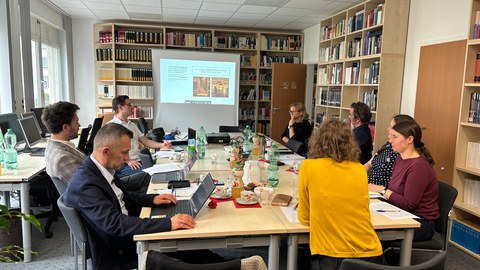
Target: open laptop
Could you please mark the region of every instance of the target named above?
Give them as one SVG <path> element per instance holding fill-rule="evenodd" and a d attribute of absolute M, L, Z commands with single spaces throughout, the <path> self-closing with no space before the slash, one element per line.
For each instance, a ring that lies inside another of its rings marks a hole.
<path fill-rule="evenodd" d="M 178 200 L 176 204 L 170 204 L 167 206 L 158 206 L 152 207 L 151 212 L 151 218 L 164 217 L 171 217 L 177 214 L 188 214 L 195 218 L 198 213 L 202 207 L 208 199 L 215 187 L 213 179 L 210 172 L 204 179 L 195 192 L 189 200 Z"/>
<path fill-rule="evenodd" d="M 188 138 L 187 140 L 176 141 L 172 141 L 172 149 L 177 152 L 183 151 L 187 149 L 188 145 L 188 139 L 192 139 L 196 139 L 196 130 L 194 129 L 189 127 L 188 130 Z"/>
<path fill-rule="evenodd" d="M 38 124 L 35 117 L 30 116 L 24 118 L 18 119 L 23 135 L 25 139 L 25 145 L 24 152 L 28 152 L 33 156 L 45 156 L 45 147 L 33 147 L 34 145 L 45 141 L 41 134 Z"/>
<path fill-rule="evenodd" d="M 169 181 L 182 180 L 191 169 L 196 161 L 198 157 L 196 152 L 195 151 L 190 160 L 189 160 L 184 169 L 180 169 L 176 171 L 172 171 L 160 173 L 156 173 L 152 175 L 151 182 L 155 184 L 162 183 L 168 183 Z"/>

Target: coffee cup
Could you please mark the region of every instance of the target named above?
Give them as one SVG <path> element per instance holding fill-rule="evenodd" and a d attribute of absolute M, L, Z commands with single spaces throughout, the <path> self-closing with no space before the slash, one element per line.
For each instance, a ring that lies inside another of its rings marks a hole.
<path fill-rule="evenodd" d="M 240 197 L 241 201 L 244 203 L 251 203 L 258 202 L 258 200 L 254 192 L 251 191 L 247 191 L 245 190 L 241 192 Z"/>
<path fill-rule="evenodd" d="M 173 160 L 176 161 L 181 161 L 182 157 L 181 154 L 174 154 L 173 156 Z"/>
<path fill-rule="evenodd" d="M 222 198 L 228 197 L 232 195 L 231 194 L 230 189 L 226 186 L 217 186 L 212 193 L 215 197 Z"/>

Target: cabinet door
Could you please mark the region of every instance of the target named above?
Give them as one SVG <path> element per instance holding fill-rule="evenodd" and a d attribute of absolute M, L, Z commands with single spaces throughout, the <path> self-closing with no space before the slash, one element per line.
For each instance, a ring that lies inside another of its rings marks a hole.
<path fill-rule="evenodd" d="M 463 75 L 463 71 L 466 47 L 466 40 L 462 40 L 452 42 L 423 46 L 420 52 L 420 60 L 418 76 L 414 119 L 421 125 L 423 136 L 422 140 L 431 152 L 436 163 L 434 169 L 439 180 L 446 183 L 452 183 L 454 165 L 455 147 L 461 91 L 462 91 Z"/>
<path fill-rule="evenodd" d="M 306 72 L 306 65 L 302 64 L 296 64 L 274 63 L 272 69 L 272 76 L 271 121 L 271 129 L 270 136 L 275 140 L 281 142 L 281 136 L 290 119 L 289 111 L 290 105 L 294 102 L 305 102 Z"/>

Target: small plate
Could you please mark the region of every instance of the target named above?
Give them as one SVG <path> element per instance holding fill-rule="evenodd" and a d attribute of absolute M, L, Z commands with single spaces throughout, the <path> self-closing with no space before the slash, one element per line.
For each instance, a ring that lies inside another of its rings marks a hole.
<path fill-rule="evenodd" d="M 227 199 L 231 197 L 233 195 L 229 194 L 222 196 L 217 195 L 219 194 L 212 194 L 211 197 L 217 199 Z"/>
<path fill-rule="evenodd" d="M 245 205 L 253 205 L 258 203 L 258 201 L 245 202 L 240 199 L 242 198 L 237 198 L 236 201 L 238 204 Z"/>

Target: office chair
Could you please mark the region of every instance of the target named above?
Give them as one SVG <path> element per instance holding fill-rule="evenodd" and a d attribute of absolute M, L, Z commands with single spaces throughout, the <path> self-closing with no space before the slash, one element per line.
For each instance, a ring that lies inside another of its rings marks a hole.
<path fill-rule="evenodd" d="M 419 242 L 412 242 L 412 250 L 423 251 L 441 252 L 447 250 L 448 245 L 450 220 L 449 218 L 450 214 L 452 208 L 458 193 L 457 189 L 445 183 L 438 181 L 438 202 L 440 215 L 439 219 L 435 223 L 435 229 L 436 233 L 443 234 L 443 243 L 442 243 L 435 239 Z M 399 249 L 401 245 L 401 241 L 393 241 L 386 244 L 391 248 Z"/>
<path fill-rule="evenodd" d="M 58 221 L 58 216 L 60 216 L 60 212 L 57 206 L 56 201 L 58 199 L 59 195 L 50 177 L 44 172 L 43 172 L 33 178 L 30 184 L 30 189 L 31 201 L 35 205 L 39 206 L 43 206 L 50 205 L 50 211 L 41 212 L 34 215 L 38 219 L 48 217 L 44 227 L 43 232 L 46 239 L 53 237 L 53 232 L 50 231 L 51 226 L 54 221 Z"/>
<path fill-rule="evenodd" d="M 91 133 L 85 148 L 86 148 L 86 155 L 88 155 L 92 153 L 93 151 L 93 144 L 96 134 L 100 128 L 101 128 L 104 117 L 105 116 L 100 116 L 102 117 L 95 118 L 91 129 Z"/>
<path fill-rule="evenodd" d="M 64 217 L 71 231 L 74 235 L 74 239 L 79 246 L 81 250 L 82 256 L 82 269 L 87 270 L 87 259 L 91 258 L 90 253 L 87 230 L 83 219 L 80 215 L 76 209 L 66 206 L 63 201 L 64 195 L 63 193 L 59 198 L 57 202 L 58 206 Z M 78 269 L 77 246 L 78 245 L 74 245 L 75 269 Z"/>
<path fill-rule="evenodd" d="M 92 124 L 87 127 L 82 129 L 78 142 L 78 144 L 77 148 L 81 151 L 87 155 L 88 155 L 88 153 L 86 147 L 89 133 L 92 128 Z"/>
<path fill-rule="evenodd" d="M 163 142 L 163 139 L 165 135 L 165 132 L 163 128 L 162 127 L 158 127 L 153 129 L 147 135 L 147 137 L 154 141 L 159 142 Z"/>
<path fill-rule="evenodd" d="M 139 129 L 143 134 L 144 135 L 146 135 L 148 132 L 148 125 L 145 119 L 146 118 L 140 117 L 138 120 L 137 125 Z"/>
<path fill-rule="evenodd" d="M 242 128 L 239 126 L 226 126 L 222 125 L 220 126 L 219 127 L 219 132 L 242 132 Z"/>
<path fill-rule="evenodd" d="M 146 168 L 152 167 L 155 163 L 155 162 L 153 159 L 149 149 L 147 148 L 145 148 L 141 150 L 139 154 L 140 160 L 143 166 L 141 167 Z"/>
<path fill-rule="evenodd" d="M 290 138 L 285 146 L 294 152 L 300 155 L 303 155 L 305 152 L 305 146 L 302 142 L 291 139 Z"/>
<path fill-rule="evenodd" d="M 339 269 L 340 270 L 401 270 L 399 269 L 406 270 L 435 270 L 442 269 L 446 260 L 447 252 L 443 251 L 427 261 L 420 264 L 409 266 L 390 266 L 378 264 L 373 263 L 362 260 L 356 259 L 344 259 Z"/>
<path fill-rule="evenodd" d="M 200 264 L 187 263 L 171 257 L 157 251 L 145 251 L 142 255 L 142 261 L 138 268 L 141 270 L 189 270 L 193 269 L 200 270 L 247 270 L 268 270 L 266 265 L 261 256 L 252 256 L 248 258 L 240 259 L 235 259 L 223 262 Z"/>

